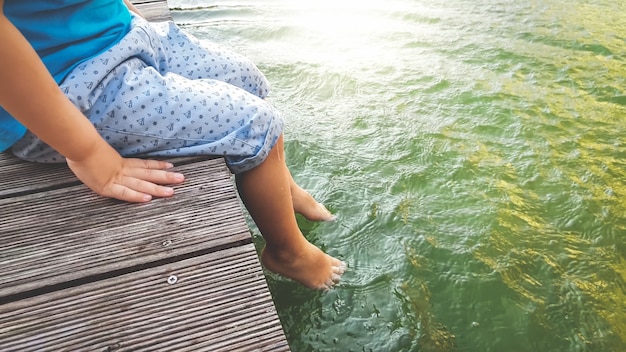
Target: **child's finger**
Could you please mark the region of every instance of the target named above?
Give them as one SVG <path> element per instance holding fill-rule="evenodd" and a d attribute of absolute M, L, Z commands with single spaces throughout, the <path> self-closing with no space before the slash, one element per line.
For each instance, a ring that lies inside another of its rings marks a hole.
<path fill-rule="evenodd" d="M 112 185 L 108 191 L 103 195 L 110 197 L 130 202 L 145 202 L 151 200 L 153 196 L 160 197 L 169 197 L 173 195 L 174 191 L 172 188 L 158 185 L 150 182 L 132 177 L 125 176 L 118 180 L 118 182 Z"/>
<path fill-rule="evenodd" d="M 127 187 L 137 192 L 150 195 L 160 197 L 168 197 L 174 195 L 174 189 L 170 187 L 162 186 L 145 180 L 126 176 L 121 178 L 118 182 L 123 186 Z"/>
<path fill-rule="evenodd" d="M 152 198 L 152 196 L 148 194 L 134 190 L 121 184 L 113 184 L 104 191 L 98 194 L 103 196 L 113 198 L 124 201 L 135 203 L 140 203 L 150 201 Z"/>
<path fill-rule="evenodd" d="M 138 179 L 161 185 L 164 184 L 176 184 L 180 183 L 184 181 L 184 175 L 180 173 L 162 170 L 158 169 L 154 169 L 141 167 L 132 167 L 124 170 L 124 175 L 130 177 Z"/>
<path fill-rule="evenodd" d="M 135 167 L 139 168 L 152 169 L 164 170 L 172 168 L 174 165 L 169 162 L 156 160 L 146 159 L 131 158 L 127 158 L 125 161 L 126 165 L 130 167 Z"/>

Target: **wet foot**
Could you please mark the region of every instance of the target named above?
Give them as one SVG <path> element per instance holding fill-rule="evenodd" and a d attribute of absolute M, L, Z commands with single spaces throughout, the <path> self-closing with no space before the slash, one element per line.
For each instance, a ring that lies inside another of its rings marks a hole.
<path fill-rule="evenodd" d="M 308 221 L 332 221 L 337 218 L 327 210 L 325 206 L 318 202 L 306 191 L 293 182 L 290 185 L 291 190 L 293 207 L 295 212 L 304 216 Z"/>
<path fill-rule="evenodd" d="M 261 254 L 261 260 L 264 266 L 269 270 L 294 280 L 309 288 L 324 291 L 328 290 L 338 283 L 342 274 L 346 269 L 346 264 L 339 260 L 328 255 L 315 246 L 307 242 L 300 253 L 272 251 L 266 247 Z"/>

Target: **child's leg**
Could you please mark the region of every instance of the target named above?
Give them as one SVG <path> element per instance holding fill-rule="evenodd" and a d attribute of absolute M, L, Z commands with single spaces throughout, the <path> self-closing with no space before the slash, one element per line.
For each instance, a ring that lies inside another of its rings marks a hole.
<path fill-rule="evenodd" d="M 321 289 L 328 289 L 336 283 L 345 269 L 344 263 L 326 254 L 306 240 L 298 228 L 294 214 L 291 191 L 291 180 L 283 156 L 283 142 L 282 135 L 263 163 L 253 169 L 236 175 L 237 187 L 243 201 L 250 214 L 261 232 L 266 242 L 262 255 L 263 264 L 270 270 L 295 280 L 310 288 Z"/>
<path fill-rule="evenodd" d="M 182 30 L 173 23 L 152 24 L 154 30 L 160 34 L 162 48 L 170 63 L 176 63 L 168 65 L 168 72 L 172 72 L 191 79 L 213 79 L 225 82 L 245 90 L 261 98 L 265 98 L 269 90 L 269 83 L 261 71 L 247 58 L 231 51 L 214 43 L 199 40 Z M 290 184 L 295 213 L 301 214 L 307 219 L 313 221 L 326 221 L 333 220 L 334 216 L 321 204 L 316 201 L 312 196 L 298 185 L 289 173 Z"/>
<path fill-rule="evenodd" d="M 295 212 L 304 216 L 307 220 L 314 221 L 331 221 L 335 220 L 335 216 L 327 210 L 325 206 L 317 201 L 305 190 L 301 188 L 289 174 L 290 184 L 290 189 L 292 198 L 293 208 Z"/>
<path fill-rule="evenodd" d="M 232 51 L 216 43 L 200 40 L 189 34 L 172 22 L 152 23 L 148 24 L 140 18 L 135 20 L 147 29 L 146 31 L 155 33 L 151 37 L 155 40 L 153 44 L 165 58 L 158 65 L 162 74 L 169 73 L 174 73 L 193 80 L 202 79 L 218 80 L 233 85 L 261 98 L 265 98 L 269 94 L 270 85 L 264 75 L 252 61 L 240 54 Z"/>

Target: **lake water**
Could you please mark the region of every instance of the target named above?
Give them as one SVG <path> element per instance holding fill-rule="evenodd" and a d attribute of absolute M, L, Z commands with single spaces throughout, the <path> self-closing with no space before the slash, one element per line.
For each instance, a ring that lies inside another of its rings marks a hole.
<path fill-rule="evenodd" d="M 385 1 L 329 0 L 307 1 L 269 0 L 240 1 L 170 0 L 175 20 L 200 38 L 221 43 L 253 59 L 273 84 L 271 100 L 284 113 L 287 160 L 295 178 L 338 216 L 336 223 L 299 222 L 309 240 L 350 265 L 340 286 L 324 295 L 270 274 L 267 278 L 292 351 L 626 351 L 626 1 L 614 0 L 389 0 Z"/>

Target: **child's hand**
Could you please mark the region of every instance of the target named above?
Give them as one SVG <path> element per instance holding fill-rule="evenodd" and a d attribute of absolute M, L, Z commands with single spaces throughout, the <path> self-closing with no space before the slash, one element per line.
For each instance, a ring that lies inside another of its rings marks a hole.
<path fill-rule="evenodd" d="M 184 176 L 179 173 L 164 171 L 173 166 L 169 163 L 162 161 L 123 158 L 111 147 L 104 143 L 101 148 L 80 161 L 67 160 L 68 166 L 81 181 L 99 195 L 130 202 L 148 202 L 153 196 L 160 197 L 168 197 L 174 195 L 174 190 L 170 187 L 160 186 L 164 184 L 178 184 L 184 180 Z"/>

